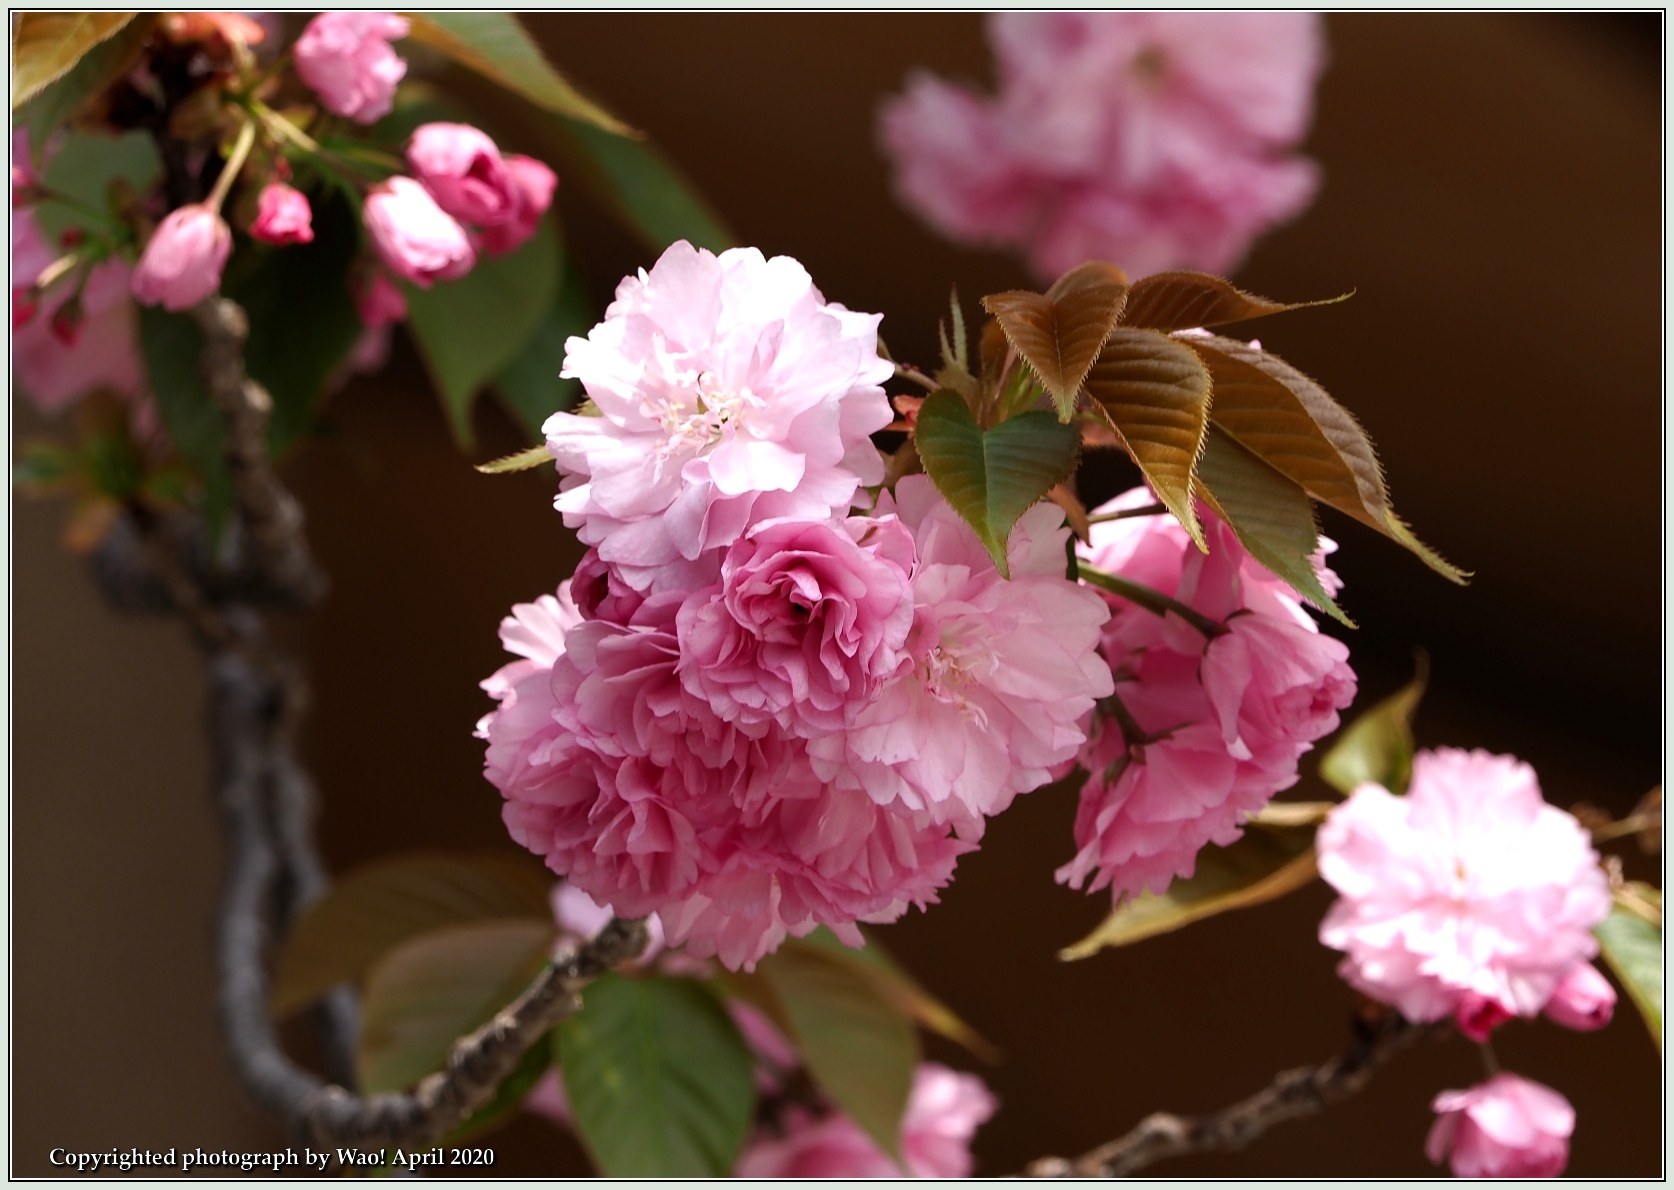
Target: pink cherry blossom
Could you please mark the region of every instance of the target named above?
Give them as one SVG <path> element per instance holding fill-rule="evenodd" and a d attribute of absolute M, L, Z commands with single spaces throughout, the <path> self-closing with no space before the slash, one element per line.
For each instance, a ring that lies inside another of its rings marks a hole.
<path fill-rule="evenodd" d="M 969 1178 L 973 1164 L 969 1146 L 976 1130 L 992 1116 L 998 1104 L 979 1078 L 932 1063 L 919 1065 L 903 1121 L 902 1152 L 906 1173 L 919 1178 Z M 836 1111 L 817 1117 L 799 1107 L 788 1111 L 784 1136 L 758 1135 L 739 1157 L 734 1176 L 743 1178 L 860 1177 L 900 1178 L 902 1171 L 849 1116 Z"/>
<path fill-rule="evenodd" d="M 1432 1109 L 1439 1114 L 1426 1142 L 1426 1154 L 1434 1164 L 1447 1160 L 1455 1176 L 1469 1178 L 1556 1177 L 1565 1169 L 1576 1113 L 1565 1097 L 1550 1088 L 1514 1074 L 1500 1073 L 1472 1089 L 1446 1091 L 1436 1097 Z"/>
<path fill-rule="evenodd" d="M 1491 1027 L 1482 1002 L 1498 1006 L 1500 1017 L 1537 1015 L 1599 948 L 1591 930 L 1610 913 L 1611 892 L 1587 833 L 1573 817 L 1543 801 L 1533 769 L 1511 757 L 1448 748 L 1416 754 L 1408 796 L 1399 797 L 1373 784 L 1361 785 L 1347 802 L 1335 808 L 1317 835 L 1320 873 L 1341 895 L 1319 928 L 1322 944 L 1347 953 L 1338 971 L 1354 987 L 1421 1022 L 1453 1015 Z M 1565 993 L 1587 992 L 1585 975 Z"/>
<path fill-rule="evenodd" d="M 580 378 L 600 416 L 555 413 L 546 424 L 547 445 L 564 475 L 556 505 L 569 525 L 639 591 L 670 579 L 669 564 L 729 545 L 757 522 L 784 517 L 818 520 L 846 511 L 859 486 L 882 481 L 882 459 L 868 436 L 892 420 L 881 385 L 893 367 L 877 355 L 877 315 L 857 314 L 825 301 L 801 265 L 787 257 L 765 258 L 756 249 L 738 248 L 716 255 L 681 241 L 668 248 L 650 272 L 623 279 L 601 325 L 569 341 L 563 376 Z"/>
<path fill-rule="evenodd" d="M 882 112 L 881 141 L 895 164 L 900 198 L 939 230 L 957 240 L 1017 248 L 1048 279 L 1088 258 L 1112 259 L 1137 276 L 1168 268 L 1231 269 L 1259 232 L 1300 212 L 1318 185 L 1313 163 L 1288 155 L 1310 123 L 1313 87 L 1325 57 L 1317 14 L 1241 12 L 1030 12 L 994 15 L 988 24 L 1001 82 L 993 99 L 921 73 Z"/>
<path fill-rule="evenodd" d="M 1545 1015 L 1560 1025 L 1580 1031 L 1592 1031 L 1603 1027 L 1611 1020 L 1617 999 L 1616 992 L 1607 979 L 1591 963 L 1581 963 L 1572 968 L 1557 986 L 1544 1008 Z"/>
<path fill-rule="evenodd" d="M 355 293 L 357 312 L 364 327 L 371 329 L 379 329 L 407 318 L 407 300 L 398 287 L 383 272 L 377 272 Z"/>
<path fill-rule="evenodd" d="M 220 215 L 205 204 L 192 204 L 174 210 L 159 224 L 143 252 L 131 282 L 132 292 L 140 302 L 176 311 L 187 309 L 218 290 L 222 272 L 232 247 L 231 231 Z"/>
<path fill-rule="evenodd" d="M 510 154 L 503 159 L 517 198 L 514 210 L 503 222 L 483 228 L 482 241 L 484 249 L 493 255 L 512 251 L 534 235 L 541 217 L 551 205 L 558 183 L 557 175 L 542 162 L 522 155 Z"/>
<path fill-rule="evenodd" d="M 915 560 L 912 536 L 897 520 L 854 517 L 844 522 L 780 520 L 762 523 L 727 548 L 719 582 L 690 596 L 678 616 L 681 657 L 679 668 L 687 688 L 728 721 L 763 730 L 769 724 L 807 736 L 841 730 L 851 707 L 868 702 L 898 667 L 914 614 L 908 580 Z"/>
<path fill-rule="evenodd" d="M 11 204 L 14 209 L 25 205 L 34 198 L 34 189 L 39 180 L 31 160 L 31 144 L 27 129 L 19 127 L 13 129 L 11 144 Z"/>
<path fill-rule="evenodd" d="M 1115 675 L 1114 701 L 1095 717 L 1080 763 L 1087 771 L 1075 827 L 1076 857 L 1057 872 L 1059 880 L 1080 888 L 1091 877 L 1091 890 L 1110 886 L 1115 896 L 1161 891 L 1176 877 L 1190 876 L 1202 846 L 1235 842 L 1246 818 L 1298 779 L 1298 757 L 1338 725 L 1338 712 L 1352 701 L 1356 685 L 1345 645 L 1321 634 L 1289 587 L 1253 560 L 1224 523 L 1200 506 L 1209 554 L 1201 553 L 1171 516 L 1134 516 L 1093 525 L 1088 562 L 1185 603 L 1217 627 L 1212 637 L 1173 613 L 1165 617 L 1114 596 L 1099 648 Z M 1134 511 L 1154 501 L 1148 489 L 1137 488 L 1101 506 L 1098 512 Z M 1326 590 L 1336 589 L 1336 577 L 1318 563 Z"/>
<path fill-rule="evenodd" d="M 297 73 L 330 111 L 364 124 L 372 124 L 391 110 L 396 87 L 406 73 L 407 63 L 395 53 L 389 42 L 407 36 L 410 22 L 390 11 L 328 11 L 312 19 L 293 47 Z"/>
<path fill-rule="evenodd" d="M 443 211 L 464 222 L 492 226 L 515 216 L 521 196 L 493 140 L 478 129 L 464 124 L 436 122 L 419 126 L 412 135 L 405 153 L 416 177 L 427 188 Z"/>
<path fill-rule="evenodd" d="M 252 238 L 276 245 L 286 245 L 311 242 L 314 237 L 311 225 L 311 208 L 305 195 L 291 186 L 275 182 L 264 188 L 258 199 L 258 213 L 249 230 Z"/>
<path fill-rule="evenodd" d="M 477 260 L 464 228 L 438 206 L 427 190 L 419 182 L 404 176 L 394 176 L 374 188 L 364 203 L 364 221 L 382 261 L 391 271 L 422 288 L 429 288 L 434 280 L 453 280 L 470 272 Z"/>
<path fill-rule="evenodd" d="M 912 579 L 913 622 L 905 647 L 907 661 L 871 701 L 853 706 L 844 732 L 811 740 L 808 748 L 821 778 L 859 789 L 880 805 L 896 805 L 945 821 L 959 821 L 978 838 L 983 817 L 1003 811 L 1015 796 L 1050 782 L 1054 769 L 1072 758 L 1085 741 L 1084 722 L 1095 701 L 1111 692 L 1109 667 L 1093 649 L 1109 610 L 1096 594 L 1064 579 L 1064 514 L 1053 504 L 1040 504 L 1026 513 L 1013 528 L 1007 550 L 1012 579 L 1003 580 L 984 546 L 923 475 L 906 477 L 879 504 L 880 513 L 895 511 L 914 534 L 918 560 Z"/>

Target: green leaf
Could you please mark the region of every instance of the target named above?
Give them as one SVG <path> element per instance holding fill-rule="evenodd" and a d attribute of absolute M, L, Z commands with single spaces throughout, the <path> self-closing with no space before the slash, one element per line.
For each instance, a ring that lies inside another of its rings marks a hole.
<path fill-rule="evenodd" d="M 490 1100 L 440 1141 L 444 1145 L 457 1145 L 494 1130 L 519 1111 L 530 1092 L 552 1065 L 556 1045 L 550 1033 L 547 1040 L 537 1043 L 527 1050 L 513 1071 L 499 1086 Z"/>
<path fill-rule="evenodd" d="M 308 1004 L 338 984 L 356 981 L 384 954 L 410 939 L 442 927 L 484 920 L 550 915 L 551 875 L 524 856 L 502 852 L 455 852 L 427 851 L 408 854 L 366 865 L 335 884 L 298 921 L 287 938 L 278 965 L 272 997 L 274 1015 L 284 1016 Z"/>
<path fill-rule="evenodd" d="M 1417 655 L 1415 675 L 1407 684 L 1357 717 L 1339 736 L 1319 762 L 1320 777 L 1346 797 L 1363 783 L 1371 782 L 1397 794 L 1404 794 L 1410 779 L 1415 743 L 1411 722 L 1428 684 L 1428 658 L 1422 651 Z"/>
<path fill-rule="evenodd" d="M 853 964 L 810 947 L 785 948 L 763 959 L 756 970 L 776 995 L 812 1077 L 841 1108 L 894 1159 L 900 1161 L 902 1120 L 919 1057 L 918 1037 L 906 1015 L 879 990 L 875 981 Z"/>
<path fill-rule="evenodd" d="M 44 487 L 62 483 L 80 473 L 84 467 L 81 458 L 74 450 L 43 443 L 34 443 L 24 448 L 22 455 L 14 464 L 13 481 L 17 486 Z"/>
<path fill-rule="evenodd" d="M 1644 1019 L 1660 1054 L 1662 1050 L 1663 994 L 1663 940 L 1661 928 L 1638 915 L 1618 906 L 1607 919 L 1595 928 L 1605 960 L 1625 988 Z"/>
<path fill-rule="evenodd" d="M 28 130 L 32 155 L 38 161 L 47 142 L 56 131 L 71 120 L 93 99 L 102 93 L 127 71 L 138 57 L 155 21 L 154 14 L 139 14 L 105 40 L 94 46 L 65 74 L 39 91 L 20 112 L 18 122 Z"/>
<path fill-rule="evenodd" d="M 1134 282 L 1121 321 L 1123 325 L 1166 331 L 1213 326 L 1252 319 L 1292 310 L 1341 302 L 1349 296 L 1299 303 L 1279 303 L 1241 291 L 1224 279 L 1207 273 L 1178 270 L 1149 275 Z"/>
<path fill-rule="evenodd" d="M 139 331 L 149 381 L 166 431 L 178 451 L 207 482 L 225 481 L 224 446 L 225 418 L 204 384 L 200 369 L 202 339 L 200 330 L 191 317 L 149 306 L 139 306 Z"/>
<path fill-rule="evenodd" d="M 1002 576 L 1010 577 L 1006 546 L 1012 526 L 1030 508 L 1074 471 L 1080 452 L 1080 431 L 1047 411 L 1032 411 L 1015 416 L 985 431 L 976 423 L 962 397 L 944 388 L 927 398 L 919 411 L 916 426 L 916 447 L 928 475 L 948 502 L 972 528 L 992 556 Z"/>
<path fill-rule="evenodd" d="M 548 962 L 556 931 L 549 914 L 545 919 L 502 919 L 445 927 L 408 940 L 384 956 L 370 971 L 361 1008 L 361 1030 L 356 1059 L 357 1078 L 364 1093 L 398 1090 L 443 1067 L 455 1041 L 487 1022 L 515 999 Z"/>
<path fill-rule="evenodd" d="M 1241 839 L 1226 847 L 1208 846 L 1198 853 L 1194 875 L 1173 881 L 1164 895 L 1149 894 L 1125 899 L 1101 925 L 1081 941 L 1059 953 L 1062 960 L 1084 959 L 1107 947 L 1123 946 L 1178 929 L 1217 914 L 1265 903 L 1303 886 L 1317 876 L 1313 846 L 1314 829 L 1269 828 L 1248 824 Z"/>
<path fill-rule="evenodd" d="M 1127 295 L 1126 275 L 1114 265 L 1096 261 L 1080 265 L 1061 276 L 1046 295 L 1025 291 L 1011 291 L 982 298 L 982 306 L 995 318 L 1009 340 L 1048 390 L 1063 422 L 1069 421 L 1075 410 L 1078 393 L 1105 340 L 1119 318 Z"/>
<path fill-rule="evenodd" d="M 586 988 L 582 1010 L 559 1025 L 559 1061 L 577 1129 L 602 1174 L 611 1177 L 720 1177 L 729 1175 L 753 1117 L 755 1096 L 751 1053 L 731 1019 L 713 996 L 695 981 L 665 978 L 632 979 L 610 972 Z"/>
<path fill-rule="evenodd" d="M 1296 484 L 1251 453 L 1214 424 L 1210 425 L 1197 469 L 1198 494 L 1226 521 L 1252 556 L 1318 608 L 1349 627 L 1355 626 L 1321 585 L 1312 559 L 1318 548 L 1318 530 L 1307 494 Z"/>
<path fill-rule="evenodd" d="M 51 13 L 37 12 L 14 15 L 12 20 L 11 107 L 14 112 L 50 84 L 65 75 L 95 46 L 113 36 L 132 20 L 136 14 L 127 12 L 89 12 Z"/>
<path fill-rule="evenodd" d="M 558 118 L 540 123 L 535 131 L 541 134 L 550 152 L 560 160 L 565 183 L 575 180 L 624 225 L 656 253 L 681 239 L 718 253 L 734 245 L 734 239 L 715 212 L 665 154 L 649 142 L 613 135 L 585 122 Z"/>
<path fill-rule="evenodd" d="M 161 178 L 162 164 L 153 140 L 143 132 L 131 132 L 117 137 L 72 132 L 66 135 L 42 176 L 45 185 L 99 211 L 110 210 L 110 188 L 119 179 L 143 194 Z M 42 232 L 55 242 L 67 231 L 76 229 L 91 235 L 109 235 L 109 227 L 85 212 L 61 202 L 47 200 L 37 204 L 35 210 Z"/>
<path fill-rule="evenodd" d="M 1192 501 L 1192 478 L 1210 420 L 1211 376 L 1196 355 L 1173 338 L 1151 331 L 1117 327 L 1110 332 L 1084 384 L 1091 403 L 1116 433 L 1160 499 L 1201 549 L 1206 548 Z"/>
<path fill-rule="evenodd" d="M 410 23 L 410 39 L 425 44 L 542 108 L 581 121 L 620 136 L 634 136 L 633 130 L 595 103 L 585 98 L 551 65 L 515 15 L 502 12 L 404 12 Z"/>
<path fill-rule="evenodd" d="M 472 443 L 471 406 L 479 390 L 517 357 L 542 320 L 558 283 L 559 240 L 551 219 L 546 218 L 530 241 L 507 255 L 482 257 L 471 272 L 457 281 L 437 283 L 428 291 L 407 285 L 408 325 L 441 397 L 455 440 L 466 447 Z"/>
<path fill-rule="evenodd" d="M 223 281 L 223 291 L 246 309 L 251 327 L 244 357 L 249 374 L 267 390 L 274 404 L 268 432 L 270 452 L 280 456 L 310 428 L 328 381 L 344 362 L 363 331 L 347 279 L 359 246 L 359 219 L 346 199 L 334 193 L 315 197 L 313 207 L 314 239 L 311 243 L 280 247 L 253 243 L 235 259 Z"/>
<path fill-rule="evenodd" d="M 567 253 L 557 293 L 520 353 L 495 378 L 494 385 L 502 400 L 533 440 L 543 440 L 541 427 L 552 413 L 572 408 L 580 397 L 580 381 L 560 377 L 569 336 L 584 336 L 594 323 L 583 280 Z"/>

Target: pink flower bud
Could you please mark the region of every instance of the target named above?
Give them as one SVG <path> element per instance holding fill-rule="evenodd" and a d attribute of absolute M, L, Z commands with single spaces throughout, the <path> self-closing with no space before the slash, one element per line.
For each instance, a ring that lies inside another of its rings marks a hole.
<path fill-rule="evenodd" d="M 396 175 L 375 188 L 367 198 L 364 209 L 364 221 L 382 260 L 394 273 L 426 289 L 437 279 L 453 279 L 468 273 L 477 260 L 463 226 L 440 208 L 427 190 L 414 179 Z"/>
<path fill-rule="evenodd" d="M 1474 993 L 1464 993 L 1455 1011 L 1455 1022 L 1460 1031 L 1468 1038 L 1479 1043 L 1487 1041 L 1493 1030 L 1516 1014 L 1497 1001 Z"/>
<path fill-rule="evenodd" d="M 74 347 L 79 338 L 82 326 L 85 320 L 85 310 L 79 298 L 74 297 L 60 305 L 50 320 L 50 330 L 53 336 L 66 347 Z"/>
<path fill-rule="evenodd" d="M 230 229 L 220 215 L 204 204 L 190 204 L 171 212 L 159 225 L 145 249 L 131 280 L 132 293 L 140 302 L 176 311 L 188 308 L 217 291 L 232 244 Z"/>
<path fill-rule="evenodd" d="M 518 200 L 514 214 L 506 222 L 484 229 L 482 244 L 488 252 L 498 254 L 514 250 L 534 234 L 540 218 L 550 206 L 558 183 L 557 175 L 541 161 L 515 154 L 504 157 L 504 163 L 517 192 Z"/>
<path fill-rule="evenodd" d="M 1589 963 L 1580 963 L 1559 983 L 1544 1009 L 1545 1014 L 1558 1024 L 1580 1031 L 1597 1030 L 1610 1022 L 1616 1002 L 1616 992 L 1607 979 Z"/>
<path fill-rule="evenodd" d="M 369 329 L 379 329 L 404 319 L 407 314 L 407 303 L 403 294 L 384 273 L 375 273 L 368 284 L 356 293 L 357 310 L 363 325 Z"/>
<path fill-rule="evenodd" d="M 314 90 L 329 110 L 367 125 L 390 112 L 396 87 L 406 73 L 407 65 L 394 51 L 388 41 L 405 37 L 409 31 L 409 21 L 393 13 L 377 11 L 336 11 L 323 13 L 312 20 L 293 48 L 298 75 Z"/>
<path fill-rule="evenodd" d="M 39 301 L 31 287 L 21 286 L 12 288 L 12 328 L 16 330 L 28 324 L 37 312 Z"/>
<path fill-rule="evenodd" d="M 520 196 L 495 144 L 485 133 L 467 125 L 451 123 L 428 123 L 415 130 L 407 150 L 407 158 L 417 176 L 443 210 L 461 220 L 488 226 L 497 225 L 515 216 Z"/>
<path fill-rule="evenodd" d="M 1576 1115 L 1571 1104 L 1556 1091 L 1514 1074 L 1502 1073 L 1469 1090 L 1442 1092 L 1432 1104 L 1439 1116 L 1426 1142 L 1426 1155 L 1436 1164 L 1448 1159 L 1455 1177 L 1553 1177 L 1564 1171 Z"/>
<path fill-rule="evenodd" d="M 290 186 L 280 183 L 271 183 L 259 194 L 257 215 L 249 229 L 250 235 L 257 240 L 276 245 L 286 245 L 311 242 L 314 237 L 311 226 L 311 208 L 305 195 Z"/>

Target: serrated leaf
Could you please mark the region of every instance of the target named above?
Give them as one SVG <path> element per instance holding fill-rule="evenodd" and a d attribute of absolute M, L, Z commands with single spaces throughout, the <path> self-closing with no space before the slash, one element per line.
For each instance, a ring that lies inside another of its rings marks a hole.
<path fill-rule="evenodd" d="M 525 857 L 509 853 L 424 851 L 376 862 L 353 872 L 335 884 L 305 912 L 288 935 L 278 964 L 272 996 L 273 1013 L 280 1017 L 300 1009 L 340 983 L 358 981 L 380 956 L 406 941 L 439 928 L 490 919 L 522 918 L 550 913 L 551 875 Z"/>
<path fill-rule="evenodd" d="M 1063 275 L 1046 295 L 1025 291 L 1010 291 L 985 297 L 981 302 L 1051 395 L 1062 422 L 1072 417 L 1079 391 L 1104 342 L 1120 316 L 1127 293 L 1126 276 L 1113 265 L 1091 261 Z"/>
<path fill-rule="evenodd" d="M 1395 514 L 1371 442 L 1353 415 L 1332 399 L 1320 385 L 1278 357 L 1233 339 L 1207 335 L 1178 337 L 1202 358 L 1213 376 L 1215 392 L 1214 422 L 1242 445 L 1303 488 L 1312 497 L 1337 508 L 1407 547 L 1444 577 L 1462 584 L 1468 576 L 1418 541 Z"/>
<path fill-rule="evenodd" d="M 409 939 L 382 957 L 369 972 L 361 1008 L 361 1027 L 355 1070 L 361 1089 L 367 1093 L 396 1091 L 443 1067 L 454 1041 L 484 1024 L 514 1000 L 548 962 L 557 931 L 549 915 L 541 918 L 491 920 L 445 927 Z"/>
<path fill-rule="evenodd" d="M 945 388 L 930 395 L 918 412 L 915 438 L 919 456 L 934 485 L 977 534 L 1003 576 L 1010 577 L 1005 547 L 1012 527 L 1024 513 L 1073 472 L 1079 457 L 1080 435 L 1076 427 L 1062 423 L 1047 411 L 1032 411 L 1011 418 L 985 431 L 976 423 L 963 399 Z"/>
<path fill-rule="evenodd" d="M 1344 301 L 1349 295 L 1301 303 L 1281 303 L 1244 292 L 1218 276 L 1194 271 L 1176 270 L 1150 275 L 1133 282 L 1121 320 L 1122 325 L 1168 331 L 1214 326 L 1262 317 L 1282 312 Z"/>
<path fill-rule="evenodd" d="M 1196 354 L 1176 341 L 1155 331 L 1113 328 L 1086 377 L 1085 386 L 1090 403 L 1118 435 L 1164 505 L 1180 522 L 1200 548 L 1204 548 L 1203 535 L 1192 502 L 1192 478 L 1209 423 L 1212 396 L 1210 374 Z"/>
<path fill-rule="evenodd" d="M 581 94 L 551 65 L 516 16 L 506 12 L 404 12 L 411 25 L 409 37 L 449 56 L 461 64 L 552 113 L 585 122 L 619 136 L 637 136 L 630 127 Z"/>
<path fill-rule="evenodd" d="M 603 1175 L 611 1177 L 723 1177 L 730 1173 L 753 1116 L 755 1097 L 751 1056 L 734 1023 L 712 995 L 695 981 L 665 978 L 631 979 L 609 972 L 585 990 L 582 1010 L 559 1027 L 559 1062 L 577 1130 Z"/>
<path fill-rule="evenodd" d="M 1662 1050 L 1663 1008 L 1663 939 L 1660 927 L 1618 906 L 1606 920 L 1595 928 L 1605 960 L 1626 989 L 1645 1022 L 1660 1054 Z"/>
<path fill-rule="evenodd" d="M 442 401 L 456 441 L 465 446 L 472 444 L 471 410 L 477 393 L 520 353 L 545 316 L 557 287 L 560 252 L 558 238 L 550 217 L 542 219 L 534 237 L 507 255 L 483 257 L 468 275 L 456 281 L 438 283 L 428 290 L 404 286 L 408 303 L 408 325 Z"/>
<path fill-rule="evenodd" d="M 1309 602 L 1350 628 L 1355 626 L 1321 585 L 1313 560 L 1318 548 L 1318 533 L 1312 506 L 1301 488 L 1240 445 L 1212 422 L 1205 439 L 1205 448 L 1197 469 L 1198 493 L 1233 530 L 1244 547 L 1262 565 L 1289 584 Z"/>
<path fill-rule="evenodd" d="M 853 964 L 809 948 L 785 948 L 763 959 L 756 968 L 782 1005 L 796 1044 L 815 1082 L 897 1163 L 901 1156 L 902 1122 L 919 1056 L 918 1038 L 907 1016 L 879 990 L 876 982 Z"/>
<path fill-rule="evenodd" d="M 501 399 L 533 440 L 541 441 L 543 424 L 552 413 L 573 408 L 580 396 L 580 380 L 560 377 L 569 336 L 585 336 L 594 321 L 583 281 L 567 252 L 556 295 L 521 351 L 495 378 L 494 385 Z"/>
<path fill-rule="evenodd" d="M 480 473 L 492 475 L 513 473 L 532 469 L 554 461 L 544 445 L 542 445 L 475 465 L 473 469 Z"/>
<path fill-rule="evenodd" d="M 1125 899 L 1099 927 L 1079 942 L 1059 953 L 1066 962 L 1085 958 L 1105 948 L 1132 944 L 1225 912 L 1265 903 L 1306 885 L 1317 876 L 1313 846 L 1314 830 L 1246 825 L 1243 837 L 1227 847 L 1207 846 L 1198 854 L 1192 877 L 1174 880 L 1163 895 L 1149 894 Z"/>
<path fill-rule="evenodd" d="M 129 12 L 98 12 L 48 13 L 36 12 L 14 15 L 12 27 L 12 69 L 11 106 L 14 111 L 53 82 L 66 74 L 95 46 L 114 35 L 137 15 Z"/>
<path fill-rule="evenodd" d="M 1369 781 L 1397 794 L 1404 794 L 1410 779 L 1415 742 L 1411 722 L 1428 684 L 1428 655 L 1418 653 L 1415 676 L 1399 690 L 1372 706 L 1347 726 L 1321 758 L 1319 772 L 1322 779 L 1346 797 L 1360 785 Z"/>
<path fill-rule="evenodd" d="M 28 129 L 32 155 L 39 161 L 44 146 L 56 131 L 71 120 L 91 101 L 107 89 L 130 68 L 141 52 L 155 21 L 155 14 L 138 14 L 110 36 L 87 51 L 68 72 L 43 88 L 24 105 L 17 121 Z"/>

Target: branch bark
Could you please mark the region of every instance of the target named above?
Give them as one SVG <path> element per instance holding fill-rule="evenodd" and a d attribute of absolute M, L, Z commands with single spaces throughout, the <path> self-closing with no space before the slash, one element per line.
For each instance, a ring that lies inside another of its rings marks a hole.
<path fill-rule="evenodd" d="M 1124 1177 L 1165 1158 L 1206 1151 L 1240 1149 L 1275 1125 L 1316 1113 L 1359 1092 L 1383 1064 L 1420 1042 L 1444 1035 L 1448 1022 L 1413 1023 L 1389 1009 L 1372 1017 L 1355 1017 L 1356 1040 L 1349 1050 L 1321 1064 L 1282 1072 L 1263 1090 L 1220 1111 L 1196 1117 L 1156 1112 L 1128 1133 L 1077 1158 L 1045 1157 L 1031 1163 L 1025 1172 L 1030 1177 Z"/>

